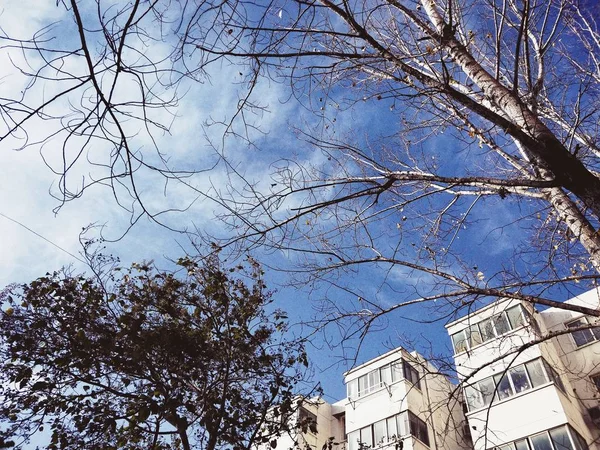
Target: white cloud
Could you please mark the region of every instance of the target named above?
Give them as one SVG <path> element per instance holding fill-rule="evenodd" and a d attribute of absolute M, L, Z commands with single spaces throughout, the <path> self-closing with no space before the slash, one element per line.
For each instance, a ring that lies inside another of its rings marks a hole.
<path fill-rule="evenodd" d="M 65 252 L 77 255 L 80 251 L 78 237 L 81 229 L 91 223 L 105 224 L 104 233 L 109 239 L 118 237 L 129 227 L 130 213 L 118 206 L 110 187 L 97 185 L 85 191 L 83 196 L 64 205 L 56 215 L 51 211 L 60 203 L 49 195 L 49 188 L 56 195 L 59 178 L 42 161 L 40 150 L 50 166 L 59 171 L 62 166 L 62 134 L 42 145 L 34 145 L 21 151 L 14 151 L 23 144 L 24 132 L 19 132 L 0 143 L 0 165 L 4 174 L 0 179 L 0 190 L 3 194 L 0 209 L 3 214 L 23 224 L 19 225 L 0 216 L 0 286 L 15 281 L 27 281 L 46 272 L 74 262 L 74 258 Z M 209 82 L 204 84 L 192 83 L 184 87 L 189 90 L 173 111 L 178 116 L 174 119 L 165 110 L 154 110 L 151 117 L 169 125 L 173 119 L 169 134 L 157 131 L 153 135 L 159 149 L 168 161 L 169 166 L 186 170 L 199 170 L 211 168 L 217 159 L 214 149 L 209 146 L 204 132 L 219 146 L 222 129 L 215 127 L 205 130 L 202 125 L 209 120 L 225 120 L 233 115 L 239 100 L 240 80 L 239 69 L 234 66 L 214 67 Z M 153 172 L 140 170 L 136 175 L 136 184 L 146 207 L 153 213 L 172 208 L 184 209 L 192 205 L 186 212 L 169 214 L 159 217 L 168 225 L 181 230 L 205 225 L 219 228 L 212 218 L 218 205 L 199 197 L 199 192 L 212 193 L 232 181 L 239 184 L 240 180 L 232 180 L 222 165 L 215 169 L 183 180 L 196 190 L 174 179 L 165 185 L 165 179 Z M 122 240 L 107 249 L 134 260 L 179 254 L 178 242 L 183 244 L 188 240 L 180 235 L 174 234 L 144 218 Z M 246 117 L 260 123 L 266 137 L 251 130 L 251 137 L 271 149 L 279 143 L 289 145 L 281 136 L 288 134 L 288 121 L 296 112 L 291 103 L 281 103 L 283 85 L 265 83 L 257 84 L 254 95 L 269 111 L 258 117 Z M 65 14 L 61 6 L 27 1 L 5 5 L 2 16 L 4 30 L 9 36 L 29 37 L 46 24 L 59 19 Z M 272 157 L 271 150 L 251 149 L 236 139 L 227 141 L 225 151 L 249 180 L 266 180 L 271 169 L 266 159 Z M 106 163 L 111 147 L 96 141 L 69 174 L 70 189 L 75 191 L 85 179 L 96 179 L 106 174 L 106 169 L 92 166 L 89 161 Z M 145 134 L 141 122 L 129 121 L 125 125 L 134 137 L 131 141 L 134 149 L 144 154 L 144 162 L 159 165 L 160 161 L 149 135 Z M 22 90 L 27 80 L 16 68 L 7 63 L 9 51 L 0 51 L 3 69 L 0 94 L 7 97 Z M 35 118 L 26 124 L 29 142 L 39 141 L 55 131 L 56 123 Z M 38 82 L 29 93 L 46 100 L 57 92 L 56 84 Z M 61 61 L 62 69 L 75 73 L 82 71 L 81 61 Z M 70 108 L 66 98 L 45 111 L 66 111 Z M 21 68 L 26 62 L 18 50 L 12 50 L 9 55 Z M 135 95 L 134 88 L 126 83 L 119 88 L 118 96 Z M 129 209 L 133 204 L 121 187 L 118 192 L 121 203 Z M 78 151 L 83 140 L 79 138 L 67 152 L 71 157 Z M 164 44 L 158 42 L 146 51 L 159 50 L 164 53 Z M 28 227 L 56 245 L 48 243 L 23 227 Z M 80 99 L 78 94 L 69 98 L 74 106 Z M 33 66 L 41 61 L 38 57 L 28 60 Z"/>

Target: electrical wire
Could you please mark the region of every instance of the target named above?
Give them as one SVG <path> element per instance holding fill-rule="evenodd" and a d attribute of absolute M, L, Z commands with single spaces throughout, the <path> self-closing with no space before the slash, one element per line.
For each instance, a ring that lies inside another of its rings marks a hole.
<path fill-rule="evenodd" d="M 0 216 L 5 218 L 26 229 L 27 230 L 45 241 L 58 249 L 74 258 L 80 262 L 86 264 L 86 262 L 79 257 L 66 250 L 37 232 L 18 221 L 0 212 Z"/>

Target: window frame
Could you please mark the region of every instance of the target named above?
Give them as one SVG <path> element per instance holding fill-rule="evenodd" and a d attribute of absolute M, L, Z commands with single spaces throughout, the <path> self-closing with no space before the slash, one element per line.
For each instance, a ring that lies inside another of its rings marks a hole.
<path fill-rule="evenodd" d="M 409 382 L 413 385 L 420 391 L 421 389 L 421 374 L 412 361 L 402 358 L 400 358 L 390 363 L 372 370 L 346 383 L 347 395 L 348 399 L 356 399 L 380 390 L 387 386 L 404 380 Z"/>
<path fill-rule="evenodd" d="M 573 343 L 575 344 L 576 349 L 592 344 L 592 343 L 600 341 L 600 326 L 592 326 L 592 324 L 587 316 L 581 316 L 577 318 L 564 323 L 566 329 L 574 328 L 574 327 L 586 325 L 590 325 L 590 327 L 570 332 L 569 334 Z M 587 334 L 590 339 L 588 341 L 586 337 L 586 342 L 580 344 L 575 336 L 586 336 Z M 575 325 L 579 322 L 584 322 L 579 325 Z"/>
<path fill-rule="evenodd" d="M 360 450 L 360 443 L 369 445 L 369 442 L 363 441 L 361 438 L 370 436 L 371 443 L 370 444 L 371 448 L 385 447 L 390 443 L 410 434 L 404 421 L 407 420 L 407 410 L 398 414 L 393 415 L 358 429 L 346 434 L 349 450 Z M 383 425 L 385 434 L 378 442 L 374 439 L 376 435 L 375 430 L 377 424 Z"/>
<path fill-rule="evenodd" d="M 548 429 L 516 440 L 508 443 L 502 444 L 492 448 L 495 450 L 504 450 L 509 448 L 515 450 L 523 450 L 522 445 L 524 442 L 527 450 L 543 450 L 534 445 L 533 439 L 545 437 L 545 442 L 549 444 L 549 450 L 561 450 L 565 448 L 565 445 L 558 446 L 556 437 L 552 437 L 552 432 L 563 430 L 566 434 L 570 448 L 565 450 L 587 450 L 589 446 L 583 437 L 569 424 L 566 424 Z M 516 445 L 520 443 L 521 449 Z"/>
<path fill-rule="evenodd" d="M 468 323 L 465 328 L 451 335 L 451 339 L 455 355 L 466 352 L 473 348 L 491 341 L 507 334 L 519 328 L 529 325 L 532 321 L 530 316 L 522 305 L 518 303 L 498 313 L 474 323 Z M 514 327 L 507 312 L 512 311 L 518 308 L 519 310 L 520 324 L 519 322 Z M 499 326 L 500 322 L 508 326 L 506 331 L 499 333 Z M 488 322 L 490 326 L 482 332 L 481 324 Z M 475 343 L 473 337 L 474 334 L 478 336 Z M 462 339 L 458 340 L 461 335 Z"/>
<path fill-rule="evenodd" d="M 420 380 L 420 374 L 418 370 L 411 364 L 407 361 L 403 359 L 402 362 L 402 372 L 405 380 L 409 381 L 415 387 L 420 390 L 421 389 Z"/>
<path fill-rule="evenodd" d="M 545 359 L 540 357 L 506 369 L 500 373 L 484 378 L 464 387 L 465 396 L 468 412 L 472 412 L 487 407 L 496 401 L 503 401 L 515 396 L 532 390 L 540 386 L 552 383 L 560 390 L 564 393 L 567 393 L 561 377 L 547 362 Z M 536 361 L 542 369 L 544 383 L 534 383 L 529 370 Z M 518 370 L 522 370 L 529 387 L 525 389 L 517 390 L 513 376 Z M 504 382 L 506 386 L 510 389 L 509 395 L 504 395 L 500 390 L 500 382 Z M 488 395 L 490 379 L 492 380 L 493 390 L 493 395 Z M 484 382 L 487 386 L 485 388 L 481 387 Z M 475 396 L 475 401 L 468 401 Z M 486 393 L 486 397 L 483 396 L 484 389 Z M 467 389 L 470 391 L 467 396 Z M 475 404 L 480 406 L 473 407 Z"/>
<path fill-rule="evenodd" d="M 300 406 L 298 409 L 297 427 L 303 429 L 305 424 L 303 423 L 306 422 L 306 427 L 307 431 L 314 435 L 318 435 L 318 418 L 316 414 L 304 407 Z"/>
<path fill-rule="evenodd" d="M 408 410 L 407 410 L 409 429 L 409 434 L 428 447 L 430 447 L 429 431 L 427 423 L 415 414 Z"/>

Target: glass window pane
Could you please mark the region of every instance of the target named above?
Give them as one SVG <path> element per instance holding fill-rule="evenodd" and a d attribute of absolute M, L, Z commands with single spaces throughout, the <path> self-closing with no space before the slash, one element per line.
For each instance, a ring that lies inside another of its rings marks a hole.
<path fill-rule="evenodd" d="M 396 416 L 387 419 L 387 433 L 388 439 L 392 439 L 394 437 L 398 437 L 400 436 L 397 430 Z"/>
<path fill-rule="evenodd" d="M 565 426 L 560 427 L 549 431 L 552 441 L 556 450 L 574 450 L 569 435 Z"/>
<path fill-rule="evenodd" d="M 530 450 L 529 447 L 527 439 L 521 439 L 523 440 L 515 441 L 515 446 L 516 450 Z"/>
<path fill-rule="evenodd" d="M 483 400 L 481 395 L 479 391 L 478 384 L 473 386 L 467 386 L 464 391 L 466 400 L 468 406 L 469 412 L 480 408 L 484 406 Z"/>
<path fill-rule="evenodd" d="M 548 382 L 548 380 L 543 369 L 542 364 L 540 359 L 539 359 L 526 363 L 526 368 L 529 375 L 530 380 L 534 387 L 544 384 Z"/>
<path fill-rule="evenodd" d="M 427 445 L 429 445 L 429 439 L 427 427 L 426 423 L 409 411 L 408 415 L 410 430 L 411 435 L 412 435 Z"/>
<path fill-rule="evenodd" d="M 593 383 L 594 384 L 596 389 L 600 392 L 600 375 L 595 375 L 591 377 L 591 379 Z"/>
<path fill-rule="evenodd" d="M 387 421 L 383 420 L 373 424 L 374 441 L 375 445 L 383 444 L 385 441 L 387 437 L 386 428 L 386 422 Z"/>
<path fill-rule="evenodd" d="M 494 379 L 497 384 L 497 394 L 499 399 L 502 400 L 511 396 L 514 395 L 510 382 L 506 374 L 504 376 L 498 375 L 495 376 Z"/>
<path fill-rule="evenodd" d="M 594 340 L 594 338 L 591 332 L 592 331 L 588 329 L 586 330 L 581 330 L 575 331 L 571 333 L 574 339 L 576 346 L 579 347 L 584 345 Z"/>
<path fill-rule="evenodd" d="M 380 377 L 379 370 L 376 370 L 369 373 L 368 375 L 369 391 L 373 391 L 380 387 Z"/>
<path fill-rule="evenodd" d="M 595 327 L 591 329 L 593 335 L 596 340 L 600 340 L 600 327 Z"/>
<path fill-rule="evenodd" d="M 511 443 L 503 445 L 497 448 L 499 448 L 499 450 L 514 450 L 513 444 Z"/>
<path fill-rule="evenodd" d="M 491 319 L 487 319 L 483 321 L 479 324 L 483 343 L 484 342 L 495 338 L 495 335 Z"/>
<path fill-rule="evenodd" d="M 521 365 L 510 369 L 509 373 L 512 380 L 515 393 L 519 393 L 532 388 L 527 377 L 524 365 Z"/>
<path fill-rule="evenodd" d="M 405 379 L 412 382 L 412 377 L 411 366 L 408 362 L 404 361 L 402 363 L 403 370 L 403 374 L 404 378 Z"/>
<path fill-rule="evenodd" d="M 393 363 L 391 367 L 392 375 L 392 381 L 395 382 L 403 379 L 402 364 L 401 360 Z"/>
<path fill-rule="evenodd" d="M 472 347 L 480 344 L 483 342 L 481 334 L 479 330 L 478 324 L 475 324 L 470 327 L 470 347 Z"/>
<path fill-rule="evenodd" d="M 464 331 L 462 331 L 453 335 L 452 336 L 452 340 L 454 348 L 455 354 L 457 354 L 463 352 L 467 350 L 467 345 Z"/>
<path fill-rule="evenodd" d="M 418 388 L 420 389 L 420 376 L 417 370 L 409 363 L 405 361 L 403 361 L 403 372 L 405 379 L 409 381 L 413 384 Z"/>
<path fill-rule="evenodd" d="M 490 377 L 483 380 L 478 383 L 480 392 L 482 397 L 483 405 L 485 406 L 491 403 L 495 393 L 495 386 L 493 378 Z"/>
<path fill-rule="evenodd" d="M 360 442 L 365 445 L 368 446 L 372 447 L 373 446 L 372 433 L 372 426 L 367 426 L 369 427 L 365 427 L 360 430 Z"/>
<path fill-rule="evenodd" d="M 366 394 L 368 391 L 368 380 L 367 375 L 362 375 L 364 376 L 359 377 L 358 382 L 359 396 Z"/>
<path fill-rule="evenodd" d="M 358 390 L 358 380 L 351 380 L 347 385 L 347 394 L 348 398 L 357 398 Z"/>
<path fill-rule="evenodd" d="M 581 346 L 586 344 L 595 340 L 594 336 L 590 329 L 584 329 L 582 330 L 575 331 L 571 333 L 577 347 Z M 584 326 L 588 324 L 587 320 L 585 318 L 581 318 L 566 325 L 569 328 L 575 328 Z"/>
<path fill-rule="evenodd" d="M 571 427 L 569 426 L 568 428 L 573 442 L 576 450 L 588 450 L 588 446 L 584 438 L 575 430 Z"/>
<path fill-rule="evenodd" d="M 384 383 L 387 385 L 391 384 L 392 379 L 391 378 L 391 370 L 390 365 L 386 365 L 380 369 L 380 373 L 382 384 Z"/>
<path fill-rule="evenodd" d="M 509 324 L 504 314 L 500 314 L 500 315 L 495 316 L 492 318 L 496 332 L 498 336 L 507 333 L 511 329 Z"/>
<path fill-rule="evenodd" d="M 520 305 L 513 306 L 515 307 L 507 309 L 506 313 L 511 327 L 513 329 L 525 325 L 524 315 L 522 313 L 522 309 Z"/>
<path fill-rule="evenodd" d="M 348 440 L 348 450 L 358 450 L 359 448 L 360 434 L 358 430 L 348 434 L 347 438 Z"/>
<path fill-rule="evenodd" d="M 399 414 L 396 416 L 397 422 L 397 427 L 399 434 L 399 436 L 404 436 L 408 435 L 409 431 L 408 424 L 408 413 L 401 413 L 403 414 Z"/>
<path fill-rule="evenodd" d="M 428 430 L 427 426 L 425 422 L 421 422 L 420 425 L 419 439 L 428 446 L 430 445 Z"/>
<path fill-rule="evenodd" d="M 532 444 L 535 450 L 553 450 L 548 434 L 545 432 L 540 434 L 530 437 L 530 441 Z"/>

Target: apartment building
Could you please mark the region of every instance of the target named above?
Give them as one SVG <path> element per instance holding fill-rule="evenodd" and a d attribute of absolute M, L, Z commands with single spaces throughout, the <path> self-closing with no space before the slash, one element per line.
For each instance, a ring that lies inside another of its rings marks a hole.
<path fill-rule="evenodd" d="M 347 388 L 347 397 L 345 401 L 345 424 L 347 440 L 347 450 L 360 450 L 366 447 L 372 448 L 414 450 L 440 449 L 451 450 L 464 449 L 467 442 L 462 437 L 462 409 L 457 388 L 432 365 L 415 352 L 410 353 L 402 348 L 398 348 L 351 370 L 344 375 Z"/>
<path fill-rule="evenodd" d="M 279 439 L 277 449 L 318 450 L 365 450 L 369 449 L 394 450 L 428 450 L 432 449 L 463 450 L 471 448 L 470 441 L 462 435 L 466 425 L 460 400 L 460 391 L 431 364 L 415 352 L 410 353 L 401 347 L 358 366 L 343 375 L 347 390 L 347 397 L 333 404 L 329 404 L 320 398 L 304 399 L 292 420 L 298 424 L 295 431 Z"/>
<path fill-rule="evenodd" d="M 447 325 L 454 349 L 454 360 L 463 391 L 467 410 L 466 415 L 472 436 L 475 450 L 497 448 L 501 450 L 582 450 L 589 447 L 597 450 L 598 429 L 595 424 L 600 418 L 597 399 L 600 377 L 596 376 L 600 361 L 600 346 L 595 345 L 600 337 L 600 332 L 582 327 L 593 321 L 581 314 L 554 308 L 538 312 L 530 304 L 512 300 L 501 300 Z M 598 292 L 591 291 L 566 302 L 598 308 Z M 553 339 L 541 339 L 549 333 L 557 334 Z"/>
<path fill-rule="evenodd" d="M 278 443 L 277 447 L 282 450 L 523 450 L 600 450 L 600 328 L 585 328 L 596 320 L 575 312 L 552 308 L 537 312 L 531 304 L 513 300 L 500 300 L 447 325 L 454 352 L 454 361 L 460 387 L 453 384 L 418 353 L 398 348 L 356 367 L 343 375 L 348 397 L 333 404 L 318 399 L 304 399 L 293 420 L 304 425 Z M 599 291 L 590 291 L 566 303 L 599 308 Z M 551 339 L 542 339 L 550 333 L 555 336 Z"/>

